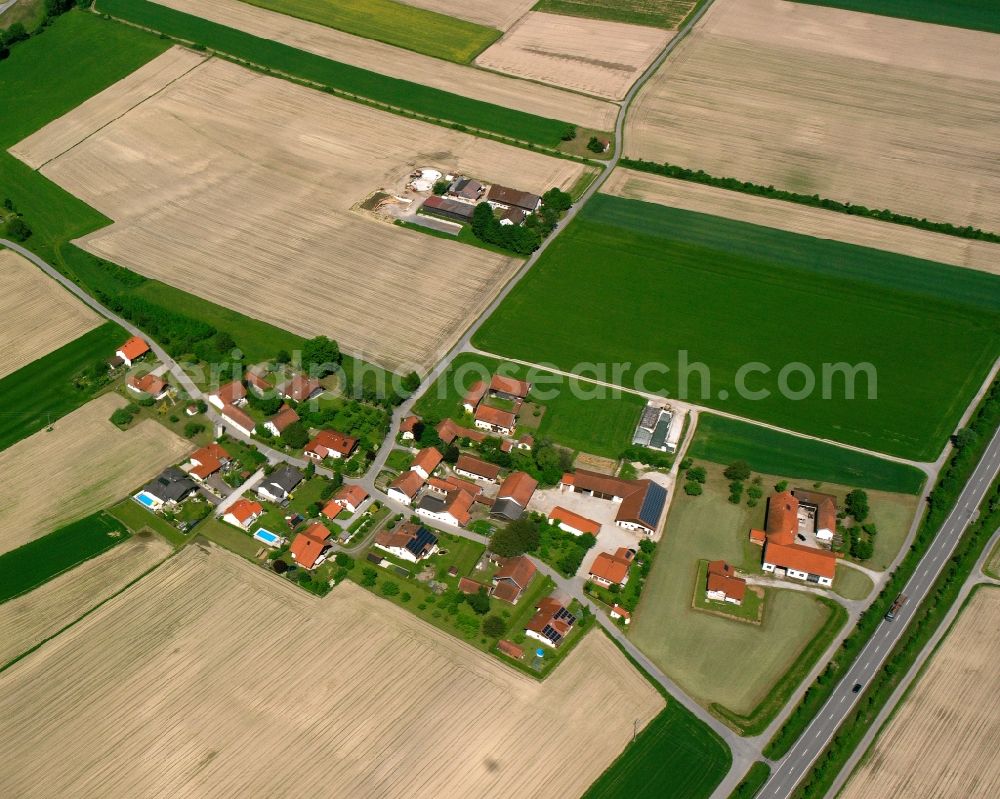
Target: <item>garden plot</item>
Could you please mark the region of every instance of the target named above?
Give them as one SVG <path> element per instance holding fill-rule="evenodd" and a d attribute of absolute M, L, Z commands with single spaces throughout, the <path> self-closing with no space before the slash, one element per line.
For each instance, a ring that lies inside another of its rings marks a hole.
<path fill-rule="evenodd" d="M 545 682 L 535 681 L 347 582 L 321 600 L 214 546 L 195 544 L 53 641 L 0 674 L 0 742 L 8 758 L 0 779 L 0 794 L 24 797 L 110 797 L 165 794 L 180 799 L 227 797 L 249 785 L 255 795 L 411 798 L 451 796 L 493 797 L 500 793 L 528 797 L 580 796 L 632 739 L 635 722 L 641 729 L 663 708 L 663 699 L 604 635 L 589 634 Z M 570 757 L 574 768 L 552 768 Z"/>
<path fill-rule="evenodd" d="M 0 249 L 0 315 L 5 329 L 4 346 L 0 351 L 0 378 L 5 376 L 72 341 L 102 323 L 99 316 L 25 258 L 10 250 Z"/>
<path fill-rule="evenodd" d="M 777 0 L 716 0 L 696 27 L 640 92 L 626 122 L 627 155 L 699 169 L 709 173 L 935 220 L 1000 232 L 1000 162 L 996 157 L 996 141 L 1000 140 L 1000 54 L 995 35 Z"/>
<path fill-rule="evenodd" d="M 81 239 L 78 244 L 94 254 L 247 315 L 306 336 L 325 334 L 337 339 L 347 351 L 391 368 L 421 370 L 436 362 L 519 266 L 518 259 L 394 226 L 350 210 L 379 187 L 396 186 L 414 167 L 431 166 L 538 193 L 554 186 L 569 190 L 586 170 L 584 166 L 393 115 L 212 59 L 191 71 L 43 167 L 42 173 L 116 222 Z M 76 126 L 73 111 L 36 134 L 37 146 L 44 146 L 44 135 L 62 138 L 64 126 Z M 116 86 L 95 98 L 117 107 Z"/>
<path fill-rule="evenodd" d="M 43 430 L 0 452 L 0 553 L 14 549 L 65 524 L 88 515 L 109 505 L 168 465 L 180 461 L 191 445 L 154 420 L 145 420 L 124 432 L 109 422 L 110 414 L 127 403 L 119 394 L 104 394 L 55 422 L 51 431 Z"/>
<path fill-rule="evenodd" d="M 476 60 L 477 65 L 517 76 L 616 100 L 623 98 L 633 83 L 675 34 L 660 29 L 620 23 L 541 13 L 529 13 L 509 30 L 502 39 L 485 50 Z"/>

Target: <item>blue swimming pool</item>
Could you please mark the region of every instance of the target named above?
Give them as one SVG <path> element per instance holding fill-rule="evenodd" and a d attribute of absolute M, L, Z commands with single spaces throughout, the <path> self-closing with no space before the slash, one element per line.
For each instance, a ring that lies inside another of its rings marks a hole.
<path fill-rule="evenodd" d="M 145 507 L 150 508 L 154 507 L 157 503 L 156 498 L 144 491 L 135 495 L 134 499 Z"/>
<path fill-rule="evenodd" d="M 254 533 L 254 538 L 269 546 L 274 547 L 280 546 L 281 540 L 282 540 L 280 536 L 263 528 Z"/>

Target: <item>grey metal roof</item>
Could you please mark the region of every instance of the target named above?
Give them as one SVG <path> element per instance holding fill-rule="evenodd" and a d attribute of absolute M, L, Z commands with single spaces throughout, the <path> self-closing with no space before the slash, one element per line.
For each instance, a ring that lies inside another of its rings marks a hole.
<path fill-rule="evenodd" d="M 197 490 L 198 485 L 182 471 L 175 467 L 170 467 L 162 472 L 159 476 L 144 487 L 144 491 L 164 502 L 178 502 L 189 494 Z"/>
<path fill-rule="evenodd" d="M 520 518 L 524 512 L 524 508 L 514 500 L 509 498 L 499 499 L 493 504 L 491 511 L 491 516 L 505 518 L 512 521 Z"/>
<path fill-rule="evenodd" d="M 265 485 L 276 485 L 287 493 L 293 490 L 304 478 L 303 474 L 297 469 L 291 466 L 286 464 L 273 472 L 268 478 Z"/>

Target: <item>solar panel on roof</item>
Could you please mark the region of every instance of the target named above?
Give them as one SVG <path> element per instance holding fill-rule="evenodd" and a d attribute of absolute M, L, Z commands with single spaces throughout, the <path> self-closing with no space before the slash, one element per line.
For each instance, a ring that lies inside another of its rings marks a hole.
<path fill-rule="evenodd" d="M 664 507 L 667 495 L 666 490 L 658 484 L 654 483 L 650 483 L 639 512 L 639 518 L 653 528 L 657 524 Z"/>

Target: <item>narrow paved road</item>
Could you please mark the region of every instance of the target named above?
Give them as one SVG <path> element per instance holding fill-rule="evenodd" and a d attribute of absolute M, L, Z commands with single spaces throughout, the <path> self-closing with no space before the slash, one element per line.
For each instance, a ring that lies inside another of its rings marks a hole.
<path fill-rule="evenodd" d="M 946 520 L 903 590 L 908 599 L 894 622 L 883 621 L 826 703 L 789 752 L 777 765 L 771 777 L 759 794 L 760 799 L 784 799 L 789 796 L 825 748 L 863 693 L 854 694 L 852 688 L 857 682 L 865 686 L 876 673 L 911 621 L 915 610 L 924 600 L 964 532 L 975 517 L 976 510 L 1000 470 L 1000 430 L 994 436 L 969 481 L 962 492 L 955 508 Z"/>

